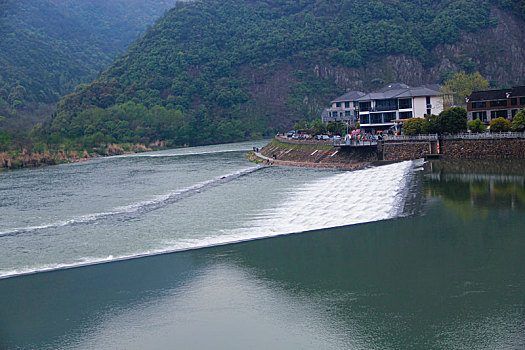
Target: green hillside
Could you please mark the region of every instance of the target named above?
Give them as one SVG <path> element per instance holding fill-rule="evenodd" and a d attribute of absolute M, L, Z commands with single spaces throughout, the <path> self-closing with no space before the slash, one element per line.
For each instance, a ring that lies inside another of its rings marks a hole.
<path fill-rule="evenodd" d="M 429 71 L 440 61 L 433 49 L 460 42 L 463 34 L 473 33 L 497 26 L 498 20 L 491 17 L 491 5 L 509 6 L 509 2 L 476 0 L 468 1 L 394 0 L 385 1 L 327 0 L 265 1 L 215 0 L 196 1 L 178 4 L 92 83 L 81 87 L 58 104 L 57 115 L 35 131 L 50 142 L 60 144 L 66 140 L 84 146 L 106 143 L 167 141 L 168 145 L 199 144 L 245 139 L 290 126 L 296 119 L 317 117 L 330 98 L 344 91 L 329 70 L 355 70 L 355 80 L 361 80 L 361 89 L 370 89 L 400 77 L 388 72 L 390 67 L 381 67 L 380 77 L 374 67 L 382 65 L 384 57 L 409 57 Z M 472 71 L 477 69 L 476 54 L 450 56 L 457 69 Z M 440 82 L 428 75 L 426 83 Z"/>
<path fill-rule="evenodd" d="M 152 25 L 164 12 L 175 4 L 175 0 L 89 0 L 33 0 L 29 1 L 7 0 L 0 0 L 0 116 L 34 117 L 41 105 L 57 102 L 61 96 L 73 91 L 78 84 L 92 81 L 100 71 L 104 69 L 121 53 L 126 51 L 130 44 L 143 33 L 148 25 Z"/>

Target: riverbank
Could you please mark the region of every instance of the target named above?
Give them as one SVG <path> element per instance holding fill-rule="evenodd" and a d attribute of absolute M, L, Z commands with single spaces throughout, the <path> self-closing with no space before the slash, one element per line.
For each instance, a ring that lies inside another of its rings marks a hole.
<path fill-rule="evenodd" d="M 30 152 L 26 150 L 11 152 L 0 152 L 0 171 L 13 170 L 27 168 L 35 168 L 50 165 L 56 165 L 60 164 L 81 162 L 100 157 L 136 153 L 150 151 L 154 149 L 141 144 L 125 144 L 121 145 L 115 144 L 110 144 L 100 148 L 95 148 L 91 150 L 76 151 L 72 150 L 48 150 L 40 152 Z"/>
<path fill-rule="evenodd" d="M 351 147 L 339 146 L 324 141 L 302 140 L 295 140 L 276 138 L 260 150 L 261 157 L 255 161 L 278 165 L 350 169 L 353 170 L 371 165 L 424 158 L 435 158 L 466 161 L 471 160 L 505 159 L 511 161 L 525 158 L 525 134 L 503 134 L 479 135 L 461 134 L 442 137 L 435 135 L 425 135 L 418 137 L 403 137 Z M 265 157 L 270 158 L 270 160 L 261 159 Z"/>
<path fill-rule="evenodd" d="M 260 163 L 275 165 L 316 168 L 332 168 L 354 170 L 364 168 L 378 162 L 368 147 L 350 148 L 345 148 L 337 147 L 327 143 L 311 144 L 289 144 L 281 142 L 277 140 L 273 140 L 259 151 L 263 157 L 259 157 L 253 152 L 247 156 L 249 160 Z"/>

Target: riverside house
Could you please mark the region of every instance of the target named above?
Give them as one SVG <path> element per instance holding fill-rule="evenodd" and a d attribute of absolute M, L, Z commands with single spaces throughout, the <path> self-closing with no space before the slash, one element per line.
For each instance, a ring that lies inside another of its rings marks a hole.
<path fill-rule="evenodd" d="M 357 99 L 365 95 L 365 93 L 360 91 L 350 91 L 341 96 L 338 97 L 331 102 L 331 107 L 325 110 L 322 115 L 322 122 L 327 123 L 333 121 L 341 121 L 349 123 L 349 124 L 354 126 L 359 117 L 358 104 Z"/>
<path fill-rule="evenodd" d="M 525 86 L 519 86 L 508 89 L 481 91 L 474 92 L 466 98 L 467 105 L 468 119 L 469 121 L 479 119 L 483 122 L 488 123 L 493 119 L 501 117 L 508 119 L 512 119 L 520 110 L 525 108 Z"/>
<path fill-rule="evenodd" d="M 441 93 L 439 85 L 429 85 L 417 87 L 411 87 L 407 85 L 398 83 L 393 83 L 384 88 L 357 98 L 360 123 L 361 128 L 368 132 L 375 132 L 379 130 L 386 130 L 398 123 L 408 119 L 417 117 L 422 119 L 425 115 L 438 114 L 444 110 L 445 106 L 449 105 L 449 95 Z"/>

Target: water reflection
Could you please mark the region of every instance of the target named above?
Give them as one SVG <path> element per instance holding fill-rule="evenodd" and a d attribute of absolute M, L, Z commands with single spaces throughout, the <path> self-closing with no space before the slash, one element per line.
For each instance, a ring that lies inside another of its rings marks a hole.
<path fill-rule="evenodd" d="M 443 163 L 430 163 L 425 178 L 424 186 L 428 201 L 424 215 L 294 235 L 57 272 L 0 280 L 0 348 L 84 349 L 201 348 L 405 349 L 517 349 L 525 346 L 525 281 L 523 201 L 523 173 L 502 174 L 465 169 L 457 164 L 447 168 Z"/>
<path fill-rule="evenodd" d="M 523 210 L 525 206 L 525 161 L 471 161 L 445 161 L 441 160 L 428 162 L 425 167 L 425 177 L 427 181 L 425 188 L 425 192 L 428 197 L 440 197 L 451 207 L 468 212 L 470 208 L 463 206 L 463 203 L 470 203 L 470 207 L 485 208 L 509 208 L 513 210 Z"/>

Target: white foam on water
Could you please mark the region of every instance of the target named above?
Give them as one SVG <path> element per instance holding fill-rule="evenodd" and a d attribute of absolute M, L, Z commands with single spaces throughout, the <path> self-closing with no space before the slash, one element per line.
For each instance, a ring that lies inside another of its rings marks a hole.
<path fill-rule="evenodd" d="M 302 188 L 279 196 L 286 199 L 278 207 L 261 211 L 254 219 L 247 222 L 240 228 L 227 232 L 222 231 L 218 234 L 202 239 L 180 241 L 171 243 L 181 249 L 218 245 L 289 234 L 389 219 L 402 216 L 406 198 L 408 181 L 411 174 L 420 163 L 408 161 L 399 163 L 339 174 L 307 184 Z"/>
<path fill-rule="evenodd" d="M 150 152 L 142 153 L 138 153 L 119 155 L 108 157 L 105 159 L 118 158 L 150 158 L 177 157 L 197 155 L 204 155 L 222 153 L 241 152 L 245 152 L 251 150 L 251 149 L 247 147 L 243 149 L 212 150 L 208 151 L 181 151 L 178 153 L 148 153 Z"/>
<path fill-rule="evenodd" d="M 196 184 L 182 189 L 170 192 L 166 194 L 157 196 L 149 200 L 138 202 L 130 205 L 114 208 L 112 211 L 88 214 L 61 221 L 39 225 L 10 229 L 0 232 L 0 237 L 5 236 L 11 236 L 28 233 L 37 233 L 45 230 L 67 226 L 92 223 L 105 219 L 121 215 L 139 213 L 145 211 L 154 210 L 182 197 L 192 194 L 209 187 L 230 181 L 240 176 L 245 175 L 260 169 L 260 167 L 250 167 L 238 171 L 227 174 L 205 181 Z"/>
<path fill-rule="evenodd" d="M 157 249 L 116 256 L 78 258 L 76 262 L 29 267 L 15 270 L 0 270 L 0 279 L 23 275 L 71 268 L 189 250 L 229 244 L 315 230 L 390 219 L 402 215 L 406 197 L 409 177 L 422 163 L 418 161 L 408 161 L 378 167 L 374 167 L 356 171 L 340 173 L 330 177 L 308 183 L 301 188 L 279 195 L 283 200 L 276 208 L 263 210 L 239 228 L 227 231 L 220 230 L 206 237 L 193 239 L 180 239 L 169 242 L 164 242 L 164 246 Z M 122 210 L 135 210 L 141 208 L 149 202 L 142 203 L 122 208 Z M 217 179 L 208 181 L 192 186 L 192 191 L 204 187 Z M 228 175 L 239 176 L 259 168 L 251 168 Z"/>

